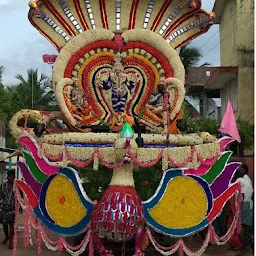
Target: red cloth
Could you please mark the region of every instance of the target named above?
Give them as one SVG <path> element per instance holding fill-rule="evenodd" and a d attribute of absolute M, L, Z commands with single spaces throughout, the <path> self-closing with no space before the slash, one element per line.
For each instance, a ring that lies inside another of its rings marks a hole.
<path fill-rule="evenodd" d="M 228 242 L 228 244 L 232 247 L 238 248 L 242 248 L 242 244 L 240 238 L 240 232 L 239 234 L 237 229 L 238 228 L 236 228 L 233 234 Z M 228 225 L 228 229 L 231 225 L 234 217 L 235 211 L 235 196 L 234 196 L 230 199 L 230 203 L 232 212 L 230 216 L 229 217 L 227 225 Z"/>

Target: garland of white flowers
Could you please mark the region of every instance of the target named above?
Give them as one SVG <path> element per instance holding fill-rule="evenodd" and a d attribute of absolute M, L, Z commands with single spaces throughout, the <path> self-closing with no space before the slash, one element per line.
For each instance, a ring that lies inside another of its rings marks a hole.
<path fill-rule="evenodd" d="M 162 55 L 166 57 L 173 71 L 174 75 L 174 77 L 180 80 L 183 85 L 184 85 L 185 81 L 185 72 L 184 67 L 177 52 L 167 43 L 165 39 L 164 39 L 159 35 L 149 30 L 139 29 L 132 29 L 134 30 L 130 30 L 123 32 L 122 36 L 126 42 L 137 41 L 143 42 L 148 44 L 150 45 L 159 51 Z"/>
<path fill-rule="evenodd" d="M 116 133 L 90 133 L 66 132 L 64 133 L 43 134 L 38 140 L 42 143 L 61 145 L 65 143 L 89 143 L 96 144 L 113 143 L 120 138 L 120 134 Z M 184 135 L 180 134 L 170 134 L 168 141 L 170 145 L 183 146 L 207 145 L 213 143 L 218 143 L 217 138 L 213 136 L 206 133 L 201 133 L 197 134 L 188 134 Z M 142 134 L 143 139 L 145 144 L 149 144 L 153 145 L 158 144 L 166 144 L 166 136 L 159 134 Z M 135 134 L 133 139 L 137 139 L 137 134 Z"/>
<path fill-rule="evenodd" d="M 72 80 L 68 78 L 62 78 L 58 83 L 55 89 L 56 100 L 57 100 L 59 106 L 61 106 L 61 110 L 63 114 L 68 121 L 71 125 L 75 126 L 77 122 L 76 121 L 71 114 L 68 108 L 67 108 L 65 100 L 63 95 L 64 87 L 67 85 L 73 84 L 73 80 Z"/>
<path fill-rule="evenodd" d="M 184 100 L 185 91 L 183 83 L 178 79 L 176 78 L 167 78 L 165 81 L 169 95 L 169 102 L 171 109 L 170 116 L 170 118 L 172 121 L 180 110 L 183 102 Z"/>
<path fill-rule="evenodd" d="M 36 122 L 39 123 L 45 124 L 46 127 L 51 120 L 58 119 L 62 119 L 62 116 L 60 112 L 56 111 L 50 112 L 46 114 L 40 113 L 40 111 L 27 109 L 23 109 L 19 111 L 18 111 L 11 119 L 9 123 L 10 131 L 12 135 L 16 138 L 26 135 L 35 135 L 34 133 L 34 129 L 32 128 L 27 127 L 26 130 L 24 127 L 18 126 L 18 122 L 22 119 L 31 119 Z"/>
<path fill-rule="evenodd" d="M 36 121 L 39 121 L 41 116 L 39 111 L 24 109 L 19 111 L 11 118 L 11 119 L 9 123 L 10 131 L 12 135 L 16 138 L 17 138 L 22 135 L 34 135 L 34 132 L 32 128 L 29 128 L 25 129 L 22 127 L 18 126 L 18 121 L 22 119 L 28 118 L 32 119 Z"/>
<path fill-rule="evenodd" d="M 92 43 L 96 41 L 105 40 L 111 40 L 113 39 L 115 35 L 112 31 L 105 29 L 92 29 L 94 30 L 89 30 L 82 33 L 73 38 L 62 48 L 53 68 L 53 83 L 55 86 L 63 77 L 64 79 L 64 73 L 68 63 L 71 57 L 79 50 L 85 46 Z M 55 87 L 56 90 L 56 85 Z"/>
<path fill-rule="evenodd" d="M 220 147 L 218 142 L 216 143 L 212 143 L 194 146 L 194 147 L 189 146 L 159 149 L 155 148 L 142 148 L 134 149 L 133 152 L 128 152 L 134 164 L 144 167 L 148 167 L 153 165 L 162 159 L 163 169 L 168 168 L 168 164 L 172 165 L 170 166 L 196 168 L 199 162 L 204 165 L 205 159 L 210 159 L 214 163 L 220 155 Z M 54 147 L 48 144 L 43 143 L 41 146 L 42 152 L 48 160 L 58 161 L 62 161 L 65 167 L 69 160 L 74 166 L 81 168 L 85 167 L 94 161 L 94 169 L 98 170 L 99 163 L 110 168 L 120 167 L 124 164 L 122 160 L 124 153 L 124 148 L 94 148 L 74 147 L 70 146 L 66 147 L 62 145 L 53 145 Z M 117 156 L 119 150 L 121 155 Z"/>

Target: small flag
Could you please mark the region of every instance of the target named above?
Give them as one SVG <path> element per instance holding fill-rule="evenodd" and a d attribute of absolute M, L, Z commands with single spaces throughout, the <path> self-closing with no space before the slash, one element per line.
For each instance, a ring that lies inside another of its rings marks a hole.
<path fill-rule="evenodd" d="M 193 113 L 193 118 L 198 119 L 198 113 L 197 115 L 196 111 L 193 111 L 192 115 Z"/>
<path fill-rule="evenodd" d="M 121 137 L 124 138 L 133 138 L 133 131 L 131 126 L 127 123 L 125 123 L 122 129 L 121 133 Z"/>
<path fill-rule="evenodd" d="M 241 143 L 241 140 L 237 126 L 235 118 L 233 111 L 232 105 L 231 104 L 229 99 L 228 101 L 227 108 L 221 123 L 220 131 L 223 133 L 230 135 L 232 137 L 240 143 Z"/>

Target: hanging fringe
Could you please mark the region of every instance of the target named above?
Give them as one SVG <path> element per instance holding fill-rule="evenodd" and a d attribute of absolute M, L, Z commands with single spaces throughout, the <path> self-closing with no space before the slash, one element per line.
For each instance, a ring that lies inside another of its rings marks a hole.
<path fill-rule="evenodd" d="M 37 231 L 37 245 L 38 249 L 37 247 L 38 251 L 38 256 L 41 256 L 42 254 L 42 242 L 41 231 L 41 227 L 39 223 L 39 227 Z"/>
<path fill-rule="evenodd" d="M 13 256 L 16 256 L 17 254 L 17 250 L 18 234 L 18 219 L 19 207 L 19 203 L 17 198 L 15 198 L 15 215 L 14 230 L 13 245 Z"/>
<path fill-rule="evenodd" d="M 57 241 L 58 251 L 61 252 L 63 251 L 64 245 L 63 246 L 64 242 L 63 240 L 65 240 L 63 238 L 59 238 Z"/>
<path fill-rule="evenodd" d="M 25 248 L 29 245 L 30 241 L 30 229 L 29 225 L 30 225 L 29 221 L 30 215 L 29 217 L 30 211 L 29 213 L 29 208 L 28 206 L 25 210 L 24 223 L 24 233 L 23 231 L 24 239 L 23 237 L 24 241 L 24 244 Z"/>
<path fill-rule="evenodd" d="M 91 233 L 90 237 L 89 250 L 89 256 L 94 256 L 94 245 L 93 236 Z"/>
<path fill-rule="evenodd" d="M 213 246 L 214 245 L 216 244 L 215 239 L 215 234 L 214 236 L 215 231 L 213 226 L 211 225 L 209 226 L 210 238 L 210 242 Z"/>
<path fill-rule="evenodd" d="M 179 243 L 179 256 L 184 256 L 184 244 L 183 240 L 180 240 Z"/>
<path fill-rule="evenodd" d="M 94 154 L 93 166 L 93 170 L 98 171 L 99 165 L 99 158 L 97 154 Z"/>
<path fill-rule="evenodd" d="M 147 233 L 146 231 L 143 237 L 142 244 L 142 251 L 145 251 L 146 247 L 147 248 L 149 244 L 149 238 Z"/>

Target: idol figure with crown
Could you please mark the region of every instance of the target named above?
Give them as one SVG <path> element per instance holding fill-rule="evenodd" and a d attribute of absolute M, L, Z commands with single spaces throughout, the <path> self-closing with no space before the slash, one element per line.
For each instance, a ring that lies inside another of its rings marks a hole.
<path fill-rule="evenodd" d="M 107 76 L 106 80 L 104 80 L 99 77 L 99 86 L 105 90 L 107 90 L 111 89 L 112 91 L 112 106 L 117 118 L 117 121 L 116 121 L 118 125 L 122 125 L 123 121 L 123 117 L 124 117 L 126 121 L 131 120 L 131 116 L 130 119 L 126 116 L 124 116 L 125 109 L 128 101 L 131 97 L 132 91 L 136 85 L 137 81 L 136 76 L 134 75 L 128 75 L 124 73 L 124 68 L 122 64 L 120 55 L 119 55 L 115 58 L 113 68 L 107 75 Z M 132 120 L 131 123 L 133 122 Z"/>
<path fill-rule="evenodd" d="M 240 164 L 229 162 L 232 152 L 225 149 L 232 142 L 232 138 L 224 137 L 219 139 L 206 132 L 191 134 L 179 134 L 176 124 L 181 115 L 184 96 L 185 71 L 177 51 L 181 47 L 196 37 L 207 32 L 211 25 L 214 15 L 201 9 L 201 0 L 132 0 L 98 0 L 35 0 L 30 2 L 29 21 L 58 50 L 58 56 L 54 64 L 52 73 L 53 87 L 59 107 L 59 111 L 51 112 L 22 109 L 13 116 L 10 122 L 10 130 L 19 143 L 24 159 L 16 163 L 23 177 L 15 182 L 15 197 L 25 210 L 24 233 L 24 243 L 26 247 L 32 242 L 31 227 L 37 230 L 38 255 L 42 255 L 42 243 L 55 252 L 65 250 L 72 255 L 79 255 L 87 251 L 90 256 L 94 255 L 95 250 L 102 256 L 113 256 L 113 248 L 109 248 L 107 241 L 124 244 L 128 241 L 134 240 L 134 256 L 148 255 L 146 248 L 150 245 L 161 255 L 171 255 L 177 252 L 180 255 L 199 256 L 203 254 L 209 243 L 221 245 L 227 242 L 236 228 L 240 228 L 240 217 L 241 189 L 239 184 L 231 184 L 231 178 Z M 97 178 L 99 165 L 107 166 L 113 178 L 98 202 L 91 200 L 87 195 L 83 187 L 89 188 L 91 183 L 83 183 L 77 170 L 88 170 Z M 156 165 L 161 162 L 160 172 L 162 176 L 154 195 L 143 202 L 135 187 L 134 170 L 140 171 L 139 167 L 147 169 Z M 223 208 L 225 204 L 232 196 L 235 200 L 237 207 L 233 222 L 225 236 L 219 237 L 216 233 L 212 224 Z M 208 230 L 205 239 L 197 251 L 190 250 L 183 239 L 204 229 Z M 161 245 L 155 237 L 156 233 L 175 238 L 176 242 L 168 247 Z M 69 243 L 69 238 L 83 234 L 80 243 L 74 246 Z M 35 121 L 35 128 L 27 127 L 27 120 Z M 55 232 L 57 240 L 52 240 L 47 231 Z M 17 249 L 17 231 L 14 240 L 14 256 Z M 66 127 L 57 125 L 66 123 Z"/>

